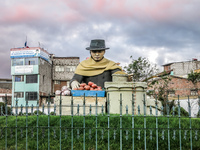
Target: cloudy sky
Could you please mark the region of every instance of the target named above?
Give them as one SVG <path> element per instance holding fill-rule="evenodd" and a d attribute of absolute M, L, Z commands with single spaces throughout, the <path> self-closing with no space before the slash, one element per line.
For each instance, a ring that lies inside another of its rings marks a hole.
<path fill-rule="evenodd" d="M 141 56 L 147 58 L 159 67 L 164 64 L 172 62 L 193 60 L 192 58 L 200 59 L 200 0 L 0 0 L 0 58 L 0 78 L 11 78 L 10 73 L 10 48 L 23 47 L 27 36 L 28 46 L 33 47 L 40 46 L 56 56 L 65 57 L 75 56 L 80 58 L 80 62 L 89 56 L 89 52 L 84 49 L 89 46 L 91 39 L 101 38 L 106 40 L 106 46 L 111 48 L 106 52 L 105 57 L 119 63 L 124 66 L 131 62 L 130 55 L 135 59 Z"/>

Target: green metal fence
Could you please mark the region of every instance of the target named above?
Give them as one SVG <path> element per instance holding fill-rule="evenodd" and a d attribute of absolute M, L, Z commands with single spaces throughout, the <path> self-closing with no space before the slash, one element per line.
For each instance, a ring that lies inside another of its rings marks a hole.
<path fill-rule="evenodd" d="M 119 114 L 110 114 L 110 105 L 109 94 L 106 100 L 106 108 L 102 106 L 98 106 L 98 99 L 96 96 L 96 102 L 95 106 L 85 106 L 85 97 L 83 97 L 83 105 L 78 106 L 76 115 L 74 112 L 74 108 L 73 97 L 71 97 L 71 105 L 62 105 L 62 96 L 60 96 L 60 105 L 58 106 L 54 105 L 51 112 L 49 101 L 48 105 L 40 107 L 38 105 L 34 111 L 34 106 L 18 106 L 16 99 L 16 105 L 10 108 L 5 102 L 5 106 L 1 106 L 0 127 L 0 149 L 10 150 L 11 149 L 89 149 L 149 149 L 192 149 L 200 149 L 200 138 L 198 133 L 200 129 L 200 121 L 199 117 L 191 117 L 191 110 L 190 99 L 188 96 L 188 116 L 184 116 L 181 114 L 181 110 L 179 97 L 177 97 L 178 104 L 177 108 L 179 113 L 175 113 L 175 107 L 172 108 L 171 113 L 168 105 L 165 106 L 167 111 L 164 116 L 164 107 L 158 108 L 156 100 L 155 105 L 155 111 L 154 115 L 150 106 L 150 115 L 147 115 L 146 108 L 146 101 L 144 96 L 143 102 L 143 106 L 135 106 L 135 102 L 134 95 L 132 95 L 132 106 L 126 106 L 126 114 L 122 114 L 122 106 L 123 100 L 121 94 L 119 100 L 120 106 L 120 110 Z M 71 107 L 71 115 L 68 116 L 62 115 L 62 111 L 63 107 Z M 79 107 L 83 107 L 83 113 L 79 115 Z M 96 110 L 96 114 L 91 114 L 92 109 Z M 140 112 L 140 107 L 144 107 L 144 112 Z M 97 109 L 102 109 L 101 113 L 97 113 Z M 137 116 L 134 111 L 136 107 L 137 107 Z M 56 109 L 59 109 L 59 114 L 56 114 Z M 89 109 L 89 114 L 86 114 L 86 109 Z M 157 115 L 160 109 L 162 115 Z M 199 97 L 198 105 L 200 105 L 200 99 Z M 128 113 L 130 110 L 132 113 Z"/>

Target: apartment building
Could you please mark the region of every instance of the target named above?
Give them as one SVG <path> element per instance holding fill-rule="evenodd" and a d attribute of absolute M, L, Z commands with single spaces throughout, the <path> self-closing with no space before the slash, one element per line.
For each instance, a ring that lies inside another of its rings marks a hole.
<path fill-rule="evenodd" d="M 171 75 L 182 77 L 188 78 L 187 77 L 187 76 L 190 72 L 191 74 L 191 71 L 196 71 L 194 70 L 200 69 L 200 61 L 196 60 L 198 59 L 193 58 L 191 61 L 175 62 L 170 63 L 166 64 L 163 65 L 164 69 L 164 71 L 170 74 Z"/>
<path fill-rule="evenodd" d="M 29 106 L 33 105 L 35 106 L 41 99 L 41 97 L 47 95 L 51 93 L 52 71 L 52 62 L 50 59 L 49 54 L 47 51 L 40 47 L 24 47 L 20 48 L 14 48 L 10 49 L 11 66 L 12 84 L 12 105 L 15 106 L 17 101 L 19 106 L 28 104 Z"/>
<path fill-rule="evenodd" d="M 154 90 L 155 88 L 155 86 L 162 86 L 164 85 L 164 81 L 162 79 L 163 76 L 168 76 L 169 79 L 167 87 L 167 91 L 170 97 L 177 96 L 179 96 L 178 95 L 183 97 L 190 96 L 196 96 L 200 95 L 200 82 L 195 83 L 195 84 L 188 80 L 187 78 L 189 73 L 191 73 L 191 71 L 195 72 L 199 72 L 200 68 L 200 61 L 197 60 L 197 59 L 193 59 L 190 61 L 176 62 L 170 63 L 163 65 L 163 67 L 164 71 L 158 74 L 157 75 L 156 77 L 152 78 L 147 82 L 151 83 L 153 80 L 157 80 L 158 84 L 151 87 L 149 85 L 148 90 Z"/>
<path fill-rule="evenodd" d="M 78 65 L 80 61 L 79 57 L 56 57 L 52 56 L 52 82 L 53 84 L 52 89 L 54 94 L 56 90 L 61 90 L 63 86 L 65 86 L 69 87 L 69 83 L 73 76 L 76 68 Z"/>
<path fill-rule="evenodd" d="M 0 79 L 0 102 L 1 102 L 5 103 L 6 97 L 7 99 L 7 104 L 10 105 L 11 104 L 12 94 L 12 80 L 10 79 Z"/>

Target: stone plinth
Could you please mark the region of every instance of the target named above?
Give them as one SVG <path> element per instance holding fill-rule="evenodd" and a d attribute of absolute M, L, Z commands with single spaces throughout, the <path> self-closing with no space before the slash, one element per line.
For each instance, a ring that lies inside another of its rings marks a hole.
<path fill-rule="evenodd" d="M 134 100 L 134 114 L 137 114 L 138 112 L 138 105 L 140 105 L 140 110 L 141 114 L 144 114 L 143 104 L 144 96 L 146 99 L 146 93 L 147 83 L 145 82 L 118 82 L 115 80 L 116 82 L 105 82 L 105 86 L 107 93 L 107 98 L 109 95 L 110 107 L 110 113 L 113 114 L 120 114 L 120 97 L 121 95 L 122 103 L 122 114 L 126 114 L 126 106 L 128 106 L 128 113 L 131 114 L 132 114 L 132 97 Z"/>
<path fill-rule="evenodd" d="M 96 97 L 85 97 L 85 111 L 84 110 L 84 97 L 73 97 L 73 115 L 83 115 L 84 113 L 85 112 L 85 115 L 90 115 L 90 111 L 91 113 L 91 115 L 101 114 L 102 112 L 102 105 L 103 107 L 103 113 L 105 113 L 105 111 L 106 97 L 97 97 L 97 106 L 96 105 Z M 70 96 L 61 96 L 61 114 L 64 115 L 71 115 L 72 113 L 72 97 Z M 56 96 L 54 101 L 57 107 L 56 108 L 56 115 L 60 115 L 60 96 Z M 90 105 L 91 107 L 91 112 L 90 109 Z M 79 108 L 78 110 L 78 106 L 79 104 Z M 96 107 L 97 108 L 97 112 L 96 109 Z"/>

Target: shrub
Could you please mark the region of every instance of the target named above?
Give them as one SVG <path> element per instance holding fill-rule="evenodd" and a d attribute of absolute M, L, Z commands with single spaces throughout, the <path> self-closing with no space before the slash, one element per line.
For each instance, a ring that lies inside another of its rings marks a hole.
<path fill-rule="evenodd" d="M 180 116 L 182 116 L 189 117 L 189 113 L 182 107 L 180 107 Z M 178 107 L 175 107 L 174 112 L 173 114 L 173 110 L 172 108 L 170 113 L 171 115 L 175 114 L 173 115 L 178 116 Z"/>
<path fill-rule="evenodd" d="M 6 114 L 5 103 L 1 102 L 0 103 L 0 115 L 4 115 Z M 11 113 L 11 108 L 9 107 L 7 107 L 7 114 L 10 115 Z M 4 114 L 2 114 L 2 113 L 3 113 Z"/>

